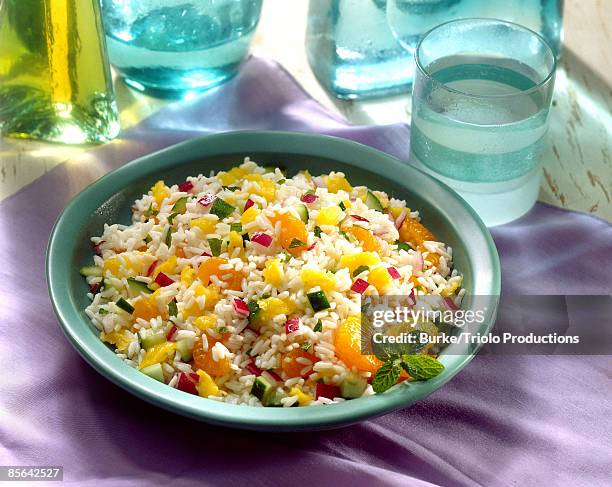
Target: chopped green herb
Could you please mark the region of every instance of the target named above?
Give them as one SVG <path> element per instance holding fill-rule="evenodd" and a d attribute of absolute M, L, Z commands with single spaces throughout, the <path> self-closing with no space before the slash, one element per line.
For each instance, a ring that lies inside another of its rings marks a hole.
<path fill-rule="evenodd" d="M 152 204 L 151 204 L 148 209 L 142 214 L 146 217 L 153 217 L 157 215 L 160 212 L 152 208 Z"/>
<path fill-rule="evenodd" d="M 173 206 L 171 210 L 174 214 L 174 212 L 179 213 L 184 213 L 186 210 L 186 204 L 189 199 L 190 198 L 186 196 L 178 199 Z"/>
<path fill-rule="evenodd" d="M 216 198 L 213 203 L 210 209 L 210 213 L 218 216 L 220 220 L 222 220 L 227 217 L 231 215 L 234 211 L 235 207 L 229 204 L 220 198 Z"/>
<path fill-rule="evenodd" d="M 243 242 L 250 241 L 250 237 L 249 237 L 248 233 L 246 233 L 242 235 Z"/>
<path fill-rule="evenodd" d="M 307 295 L 309 302 L 311 306 L 315 312 L 316 312 L 331 308 L 329 302 L 324 292 L 322 291 L 315 291 L 317 292 L 308 293 Z"/>
<path fill-rule="evenodd" d="M 168 223 L 171 225 L 173 225 L 174 217 L 175 219 L 177 215 L 178 216 L 179 213 L 175 212 L 168 217 Z"/>
<path fill-rule="evenodd" d="M 221 326 L 213 329 L 216 333 L 221 334 L 226 333 L 228 330 L 229 329 L 225 326 Z"/>
<path fill-rule="evenodd" d="M 342 201 L 341 201 L 338 206 L 342 209 L 340 210 L 346 211 L 346 207 Z"/>
<path fill-rule="evenodd" d="M 168 305 L 168 310 L 169 316 L 174 317 L 178 315 L 178 310 L 177 303 L 176 299 L 171 300 Z"/>
<path fill-rule="evenodd" d="M 165 237 L 165 244 L 169 247 L 170 247 L 172 242 L 172 237 L 173 229 L 170 225 L 169 227 Z"/>
<path fill-rule="evenodd" d="M 369 270 L 369 266 L 368 266 L 363 265 L 358 267 L 353 271 L 352 276 L 355 277 L 364 272 Z"/>
<path fill-rule="evenodd" d="M 398 248 L 398 250 L 403 250 L 408 251 L 412 249 L 412 248 L 408 243 L 398 240 L 395 242 Z"/>
<path fill-rule="evenodd" d="M 130 314 L 132 314 L 135 310 L 133 306 L 126 300 L 122 297 L 117 300 L 115 304 L 121 309 L 125 311 Z"/>
<path fill-rule="evenodd" d="M 292 255 L 287 252 L 285 252 L 285 255 L 284 262 L 287 263 L 291 260 L 292 256 Z"/>
<path fill-rule="evenodd" d="M 300 349 L 304 351 L 308 351 L 311 347 L 313 345 L 309 342 L 305 342 L 300 345 Z"/>
<path fill-rule="evenodd" d="M 322 332 L 323 327 L 322 326 L 322 320 L 321 322 L 320 318 L 313 329 L 314 332 Z"/>
<path fill-rule="evenodd" d="M 265 293 L 261 295 L 261 299 L 267 299 L 271 297 L 271 294 L 269 293 Z"/>
<path fill-rule="evenodd" d="M 314 235 L 319 238 L 320 238 L 322 234 L 322 230 L 319 226 L 315 226 L 314 231 Z"/>
<path fill-rule="evenodd" d="M 222 188 L 231 192 L 234 192 L 239 189 L 237 186 L 222 186 Z"/>
<path fill-rule="evenodd" d="M 144 239 L 144 242 L 148 244 L 149 243 L 152 241 L 152 237 L 148 234 L 147 234 Z"/>
<path fill-rule="evenodd" d="M 249 356 L 250 356 L 251 352 L 252 352 L 252 348 L 250 348 L 246 351 L 246 355 Z"/>
<path fill-rule="evenodd" d="M 301 247 L 306 245 L 305 243 L 296 238 L 294 238 L 288 247 L 289 249 Z"/>
<path fill-rule="evenodd" d="M 253 299 L 252 299 L 247 302 L 250 313 L 249 316 L 249 320 L 250 322 L 255 321 L 260 310 L 260 308 L 257 301 Z"/>
<path fill-rule="evenodd" d="M 231 223 L 230 226 L 230 231 L 234 231 L 239 233 L 242 232 L 242 224 L 238 222 L 236 223 Z"/>
<path fill-rule="evenodd" d="M 222 243 L 221 239 L 215 238 L 209 238 L 208 241 L 212 255 L 217 257 L 220 255 L 221 251 Z"/>
<path fill-rule="evenodd" d="M 316 193 L 316 191 L 312 189 L 307 190 L 304 194 L 305 195 L 315 195 Z"/>
<path fill-rule="evenodd" d="M 280 185 L 281 185 L 285 183 L 286 181 L 286 179 L 281 179 L 276 183 Z"/>
<path fill-rule="evenodd" d="M 339 233 L 341 236 L 347 240 L 350 240 L 348 235 L 345 231 L 341 230 L 340 229 Z"/>
<path fill-rule="evenodd" d="M 100 308 L 98 312 L 99 314 L 103 316 L 108 314 L 110 312 L 106 309 L 102 308 Z"/>

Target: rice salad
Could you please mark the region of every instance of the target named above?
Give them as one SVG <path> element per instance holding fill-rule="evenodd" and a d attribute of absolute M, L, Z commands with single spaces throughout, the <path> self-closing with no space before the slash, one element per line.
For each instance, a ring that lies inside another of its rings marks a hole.
<path fill-rule="evenodd" d="M 361 354 L 361 305 L 363 297 L 383 295 L 440 295 L 452 307 L 459 305 L 463 293 L 460 274 L 452 267 L 452 249 L 437 240 L 405 202 L 362 186 L 352 186 L 342 172 L 313 177 L 305 170 L 290 178 L 277 168 L 263 168 L 247 158 L 232 170 L 191 177 L 179 184 L 169 185 L 160 180 L 133 205 L 132 225 L 106 224 L 101 236 L 93 238 L 93 265 L 80 269 L 87 281 L 91 303 L 84 310 L 100 333 L 100 339 L 111 347 L 119 358 L 149 376 L 179 390 L 218 401 L 255 406 L 303 406 L 329 404 L 376 393 L 371 380 L 384 363 L 374 355 Z M 411 378 L 407 372 L 391 377 L 393 383 Z"/>

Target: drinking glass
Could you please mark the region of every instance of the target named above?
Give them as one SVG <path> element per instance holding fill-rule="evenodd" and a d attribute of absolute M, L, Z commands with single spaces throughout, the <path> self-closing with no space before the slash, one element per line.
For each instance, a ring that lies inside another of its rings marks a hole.
<path fill-rule="evenodd" d="M 139 90 L 163 96 L 181 96 L 196 90 L 208 89 L 232 77 L 247 54 L 260 16 L 262 0 L 101 0 L 110 61 L 129 85 Z"/>
<path fill-rule="evenodd" d="M 541 171 L 539 160 L 548 124 L 556 63 L 554 54 L 544 39 L 533 31 L 514 23 L 493 19 L 472 18 L 451 21 L 437 26 L 426 34 L 417 47 L 415 54 L 416 71 L 412 97 L 411 161 L 455 189 L 479 214 L 487 225 L 492 226 L 514 220 L 529 210 L 536 201 L 539 190 Z"/>

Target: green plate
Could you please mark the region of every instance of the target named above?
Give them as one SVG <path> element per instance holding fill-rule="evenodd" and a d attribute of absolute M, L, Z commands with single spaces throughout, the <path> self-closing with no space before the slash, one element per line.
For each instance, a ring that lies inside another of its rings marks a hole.
<path fill-rule="evenodd" d="M 259 430 L 311 430 L 338 427 L 381 415 L 412 404 L 440 387 L 466 366 L 478 349 L 472 346 L 452 345 L 440 355 L 446 371 L 434 379 L 426 382 L 402 383 L 383 394 L 344 402 L 329 406 L 298 408 L 260 408 L 225 404 L 185 393 L 161 384 L 123 363 L 98 337 L 84 310 L 88 304 L 86 283 L 77 270 L 92 261 L 90 237 L 100 235 L 105 223 L 117 222 L 127 224 L 131 222 L 131 203 L 161 178 L 170 184 L 181 182 L 189 175 L 228 169 L 239 164 L 246 155 L 261 164 L 286 166 L 291 174 L 306 168 L 314 175 L 334 170 L 346 173 L 352 184 L 369 186 L 406 200 L 409 206 L 420 211 L 426 225 L 454 250 L 455 265 L 464 276 L 464 283 L 469 295 L 490 296 L 484 321 L 479 331 L 486 334 L 494 324 L 500 290 L 500 269 L 498 256 L 489 232 L 472 209 L 456 194 L 442 183 L 382 152 L 344 139 L 312 134 L 264 131 L 224 133 L 191 140 L 128 163 L 94 182 L 75 197 L 59 217 L 51 236 L 47 257 L 47 274 L 51 299 L 62 329 L 72 344 L 88 363 L 104 376 L 136 396 L 171 411 L 199 420 L 220 425 Z"/>

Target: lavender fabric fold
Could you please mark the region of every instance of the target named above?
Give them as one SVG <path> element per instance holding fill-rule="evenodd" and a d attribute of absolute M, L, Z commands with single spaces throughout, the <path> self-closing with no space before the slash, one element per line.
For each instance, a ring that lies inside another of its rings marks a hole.
<path fill-rule="evenodd" d="M 249 60 L 235 79 L 193 101 L 173 104 L 123 134 L 121 139 L 56 168 L 0 204 L 0 465 L 63 465 L 65 481 L 78 485 L 281 485 L 514 486 L 543 485 L 602 486 L 611 484 L 612 461 L 611 386 L 612 361 L 609 356 L 507 356 L 479 355 L 450 383 L 413 407 L 337 431 L 291 434 L 268 434 L 236 431 L 208 426 L 171 414 L 138 400 L 101 377 L 82 360 L 61 333 L 49 301 L 44 270 L 46 244 L 54 222 L 71 197 L 92 180 L 131 159 L 188 138 L 212 132 L 242 129 L 276 129 L 319 132 L 353 139 L 407 159 L 409 129 L 406 125 L 352 127 L 308 97 L 288 74 L 275 63 L 255 58 Z M 504 292 L 519 294 L 612 294 L 612 225 L 592 217 L 538 204 L 526 217 L 492 231 L 501 257 Z"/>

